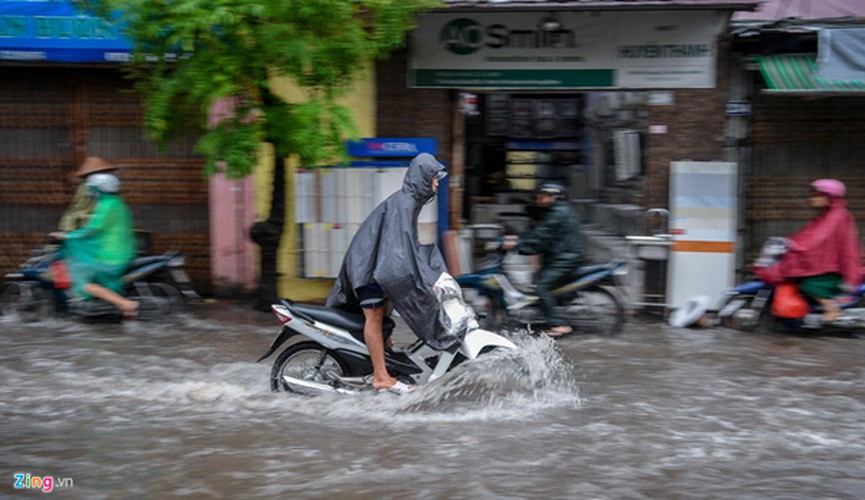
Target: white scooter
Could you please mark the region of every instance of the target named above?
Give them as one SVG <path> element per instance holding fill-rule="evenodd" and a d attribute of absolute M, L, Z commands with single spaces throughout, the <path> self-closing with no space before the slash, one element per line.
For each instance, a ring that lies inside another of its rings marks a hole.
<path fill-rule="evenodd" d="M 372 366 L 368 350 L 363 339 L 364 315 L 328 307 L 300 304 L 282 298 L 280 303 L 271 306 L 283 327 L 259 362 L 270 356 L 289 340 L 298 337 L 298 341 L 291 344 L 280 353 L 273 365 L 270 380 L 272 392 L 286 391 L 307 394 L 335 393 L 354 394 L 371 389 Z M 448 351 L 436 351 L 420 339 L 405 348 L 385 348 L 386 362 L 389 373 L 400 381 L 420 386 L 434 381 L 462 362 L 475 359 L 480 355 L 496 348 L 517 349 L 513 343 L 500 335 L 479 328 L 474 312 L 463 302 L 461 289 L 452 276 L 443 273 L 434 286 L 440 305 L 440 320 L 448 333 L 460 334 L 465 332 L 461 342 Z M 386 318 L 383 325 L 385 341 L 391 336 L 396 323 L 390 318 Z"/>

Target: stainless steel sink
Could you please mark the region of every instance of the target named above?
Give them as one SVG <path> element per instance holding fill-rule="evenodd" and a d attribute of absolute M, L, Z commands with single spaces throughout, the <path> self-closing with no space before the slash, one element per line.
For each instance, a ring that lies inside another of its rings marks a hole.
<path fill-rule="evenodd" d="M 668 260 L 671 248 L 674 243 L 672 235 L 666 234 L 658 234 L 653 236 L 625 236 L 626 241 L 631 248 L 635 257 L 644 260 Z"/>

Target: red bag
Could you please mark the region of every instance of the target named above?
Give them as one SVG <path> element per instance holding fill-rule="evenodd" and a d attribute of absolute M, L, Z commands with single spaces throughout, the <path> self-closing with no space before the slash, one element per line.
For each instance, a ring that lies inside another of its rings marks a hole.
<path fill-rule="evenodd" d="M 776 286 L 771 309 L 772 314 L 778 318 L 795 319 L 804 318 L 810 309 L 807 301 L 801 294 L 795 284 L 789 282 L 785 282 Z"/>
<path fill-rule="evenodd" d="M 50 264 L 50 268 L 55 289 L 68 289 L 71 285 L 71 280 L 66 266 L 63 261 L 55 261 Z"/>

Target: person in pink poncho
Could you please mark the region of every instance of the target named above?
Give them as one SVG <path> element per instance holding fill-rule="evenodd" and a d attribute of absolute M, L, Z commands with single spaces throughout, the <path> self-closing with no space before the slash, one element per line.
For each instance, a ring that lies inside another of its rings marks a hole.
<path fill-rule="evenodd" d="M 862 260 L 861 243 L 855 220 L 846 207 L 846 187 L 842 182 L 834 179 L 820 179 L 811 183 L 809 205 L 821 212 L 801 230 L 790 238 L 790 244 L 780 263 L 780 272 L 783 278 L 794 281 L 802 293 L 817 300 L 823 308 L 823 320 L 834 321 L 842 312 L 834 299 L 841 292 L 854 290 L 862 280 Z"/>

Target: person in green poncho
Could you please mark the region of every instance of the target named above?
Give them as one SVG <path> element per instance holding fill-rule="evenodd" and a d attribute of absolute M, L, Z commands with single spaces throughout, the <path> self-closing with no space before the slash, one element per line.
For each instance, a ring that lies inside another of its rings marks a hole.
<path fill-rule="evenodd" d="M 117 167 L 108 161 L 102 158 L 94 156 L 88 156 L 74 174 L 74 178 L 82 181 L 77 190 L 72 201 L 67 209 L 62 216 L 58 226 L 60 231 L 69 232 L 79 229 L 85 225 L 88 221 L 95 205 L 95 198 L 91 196 L 90 191 L 85 182 L 88 176 L 98 173 L 111 173 L 117 170 Z"/>
<path fill-rule="evenodd" d="M 134 318 L 137 312 L 138 303 L 122 296 L 123 288 L 122 277 L 135 255 L 135 244 L 131 212 L 123 199 L 119 196 L 120 182 L 114 175 L 102 173 L 88 175 L 85 185 L 96 202 L 87 223 L 79 229 L 65 233 L 52 233 L 52 236 L 63 241 L 74 292 L 85 299 L 94 297 L 111 303 L 118 307 L 126 319 Z"/>

